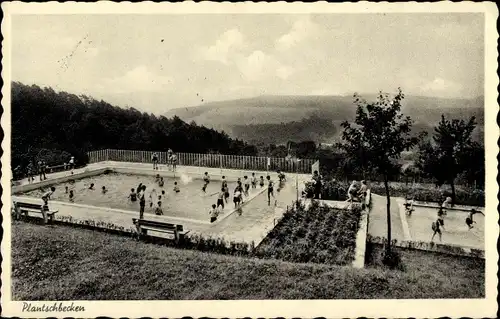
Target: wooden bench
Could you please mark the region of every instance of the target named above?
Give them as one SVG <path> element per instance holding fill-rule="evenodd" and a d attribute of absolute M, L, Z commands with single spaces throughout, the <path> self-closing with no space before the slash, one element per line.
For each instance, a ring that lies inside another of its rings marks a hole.
<path fill-rule="evenodd" d="M 153 233 L 160 233 L 168 235 L 167 239 L 173 240 L 177 244 L 179 241 L 181 236 L 185 234 L 184 230 L 182 225 L 178 225 L 169 223 L 154 221 L 150 220 L 140 219 L 133 218 L 132 220 L 137 229 L 139 236 L 144 236 L 148 235 L 153 237 L 166 238 L 166 237 L 156 235 Z"/>
<path fill-rule="evenodd" d="M 37 213 L 41 214 L 45 225 L 47 222 L 47 216 L 51 224 L 54 219 L 54 215 L 59 211 L 55 210 L 50 210 L 46 206 L 44 210 L 44 204 L 38 204 L 25 202 L 21 202 L 17 201 L 19 202 L 14 202 L 14 209 L 17 220 L 23 213 L 27 217 L 31 213 Z"/>

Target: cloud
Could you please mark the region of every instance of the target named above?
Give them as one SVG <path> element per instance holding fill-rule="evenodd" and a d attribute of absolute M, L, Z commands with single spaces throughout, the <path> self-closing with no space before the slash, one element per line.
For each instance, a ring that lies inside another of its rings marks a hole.
<path fill-rule="evenodd" d="M 296 71 L 291 67 L 283 64 L 273 56 L 265 53 L 260 50 L 256 50 L 246 57 L 244 56 L 237 59 L 237 66 L 247 80 L 252 81 L 262 80 L 264 78 L 272 77 L 276 76 L 282 79 L 286 79 Z"/>
<path fill-rule="evenodd" d="M 439 94 L 452 95 L 456 94 L 461 91 L 462 87 L 461 85 L 455 82 L 438 77 L 433 80 L 424 84 L 421 89 L 424 93 L 436 94 L 435 93 Z"/>
<path fill-rule="evenodd" d="M 276 40 L 276 50 L 286 50 L 291 48 L 297 45 L 312 35 L 319 31 L 319 27 L 313 22 L 309 16 L 305 16 L 300 18 L 294 22 L 290 31 L 282 36 Z"/>
<path fill-rule="evenodd" d="M 144 66 L 139 66 L 131 70 L 130 70 L 123 75 L 118 77 L 104 79 L 102 83 L 101 88 L 103 91 L 115 93 L 144 92 L 161 92 L 172 87 L 173 82 L 173 78 L 168 76 L 158 75 L 151 72 Z"/>
<path fill-rule="evenodd" d="M 201 48 L 201 52 L 202 56 L 205 60 L 218 61 L 225 64 L 229 64 L 229 58 L 232 53 L 239 50 L 243 47 L 245 43 L 244 38 L 241 32 L 237 29 L 230 29 L 223 33 L 212 46 L 206 47 Z"/>

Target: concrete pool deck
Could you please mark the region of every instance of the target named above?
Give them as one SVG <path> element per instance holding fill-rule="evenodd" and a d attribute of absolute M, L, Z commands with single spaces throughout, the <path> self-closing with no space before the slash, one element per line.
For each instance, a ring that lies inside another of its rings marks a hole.
<path fill-rule="evenodd" d="M 207 221 L 192 220 L 184 218 L 172 217 L 167 215 L 161 216 L 146 213 L 145 218 L 153 220 L 182 224 L 186 230 L 193 234 L 198 234 L 204 237 L 223 238 L 227 241 L 253 243 L 256 247 L 274 226 L 274 221 L 280 217 L 286 209 L 287 205 L 291 205 L 296 198 L 295 174 L 288 174 L 288 181 L 283 189 L 279 193 L 275 191 L 276 201 L 270 200 L 272 205 L 268 206 L 265 188 L 254 193 L 241 207 L 241 214 L 233 209 L 220 215 L 219 220 L 212 225 Z M 50 185 L 73 177 L 78 178 L 95 175 L 93 172 L 101 172 L 107 169 L 122 173 L 144 174 L 153 176 L 157 174 L 168 177 L 174 176 L 173 172 L 163 169 L 153 170 L 151 164 L 118 162 L 103 162 L 93 164 L 74 170 L 72 174 L 68 171 L 47 174 L 48 180 L 29 184 L 27 179 L 21 180 L 19 184 L 11 188 L 13 193 L 23 192 L 23 189 Z M 70 216 L 77 220 L 91 220 L 111 223 L 128 228 L 133 227 L 132 218 L 138 218 L 138 212 L 56 201 L 50 201 L 49 206 L 53 209 L 59 210 L 58 216 Z M 175 174 L 201 175 L 206 171 L 216 179 L 224 175 L 230 178 L 242 177 L 244 175 L 250 175 L 253 171 L 248 171 L 198 167 L 178 166 Z M 309 179 L 311 175 L 298 174 L 299 190 L 305 180 Z M 13 200 L 23 199 L 29 201 L 38 199 L 24 196 L 12 195 Z M 264 175 L 267 173 L 255 171 L 257 176 Z M 276 173 L 271 173 L 272 178 L 276 178 Z"/>

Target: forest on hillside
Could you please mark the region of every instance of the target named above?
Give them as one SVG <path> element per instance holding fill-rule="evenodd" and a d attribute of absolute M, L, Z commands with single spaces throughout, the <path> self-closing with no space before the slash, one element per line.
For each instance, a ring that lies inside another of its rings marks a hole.
<path fill-rule="evenodd" d="M 330 141 L 337 131 L 335 126 L 332 120 L 321 116 L 318 114 L 312 114 L 312 115 L 299 121 L 294 121 L 285 123 L 273 124 L 269 123 L 263 124 L 237 125 L 232 127 L 232 134 L 244 140 L 254 144 L 261 143 L 268 145 L 271 144 L 285 144 L 291 141 L 296 142 L 309 141 L 311 140 L 320 143 Z"/>
<path fill-rule="evenodd" d="M 50 88 L 42 88 L 36 85 L 29 86 L 18 82 L 12 82 L 11 106 L 12 118 L 11 162 L 13 167 L 20 165 L 25 167 L 29 161 L 45 160 L 48 165 L 62 164 L 71 155 L 75 156 L 78 163 L 85 164 L 87 151 L 111 148 L 116 149 L 165 151 L 170 148 L 177 152 L 205 153 L 210 152 L 238 155 L 257 155 L 257 148 L 240 140 L 230 138 L 227 134 L 192 123 L 188 124 L 177 117 L 169 118 L 141 112 L 133 108 L 123 109 L 84 95 L 79 96 L 65 92 L 57 92 Z"/>

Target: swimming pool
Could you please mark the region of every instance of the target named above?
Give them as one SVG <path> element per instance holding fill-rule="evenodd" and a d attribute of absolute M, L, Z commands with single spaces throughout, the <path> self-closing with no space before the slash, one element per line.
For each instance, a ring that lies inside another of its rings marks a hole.
<path fill-rule="evenodd" d="M 463 211 L 449 210 L 444 220 L 444 228 L 442 231 L 442 243 L 455 245 L 472 248 L 484 249 L 484 216 L 480 214 L 475 214 L 472 219 L 476 222 L 473 229 L 469 230 L 465 222 L 468 213 Z M 430 242 L 433 232 L 430 225 L 437 219 L 437 208 L 414 206 L 414 211 L 411 215 L 406 217 L 412 239 L 415 241 L 421 241 Z M 433 241 L 439 244 L 439 238 L 437 234 Z"/>
<path fill-rule="evenodd" d="M 155 181 L 155 177 L 135 174 L 108 173 L 62 183 L 55 185 L 56 190 L 52 196 L 52 200 L 70 202 L 69 194 L 65 192 L 66 186 L 75 193 L 73 203 L 139 212 L 139 201 L 131 202 L 128 197 L 132 188 L 136 189 L 140 183 L 146 186 L 146 205 L 145 214 L 154 214 L 153 210 L 150 206 L 151 201 L 149 197 L 154 189 L 159 196 L 164 189 L 165 194 L 162 198 L 162 206 L 164 215 L 205 221 L 209 219 L 208 211 L 212 204 L 216 204 L 217 200 L 217 193 L 221 187 L 221 181 L 212 179 L 207 188 L 205 194 L 202 190 L 203 180 L 184 175 L 176 178 L 164 177 L 164 186 L 160 188 Z M 228 185 L 231 196 L 228 201 L 225 211 L 229 212 L 234 206 L 232 199 L 232 193 L 236 185 L 236 180 L 228 180 Z M 49 187 L 26 192 L 22 195 L 40 198 Z M 178 183 L 180 193 L 173 192 L 174 182 Z M 250 191 L 250 196 L 261 189 L 257 188 Z M 108 190 L 104 195 L 101 190 L 103 185 Z M 89 189 L 90 183 L 94 183 L 94 190 Z"/>

